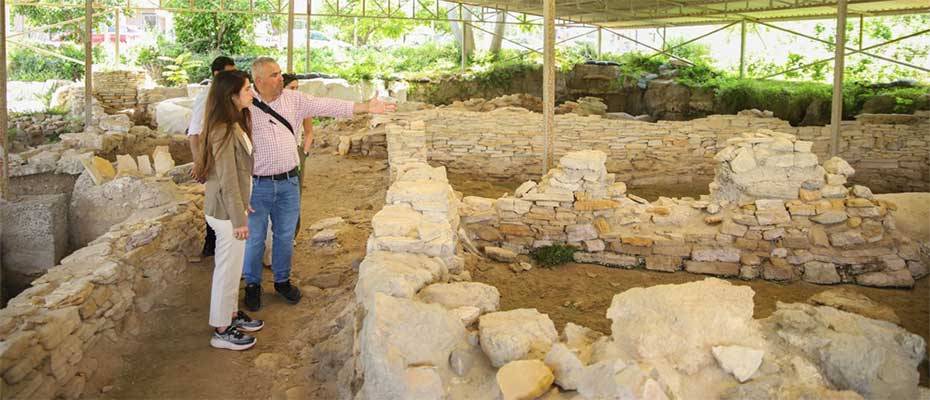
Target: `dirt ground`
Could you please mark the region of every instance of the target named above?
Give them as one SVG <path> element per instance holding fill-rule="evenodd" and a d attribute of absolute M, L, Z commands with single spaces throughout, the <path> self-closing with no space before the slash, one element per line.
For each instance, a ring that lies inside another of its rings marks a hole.
<path fill-rule="evenodd" d="M 251 316 L 266 320 L 266 329 L 257 333 L 258 345 L 244 353 L 209 348 L 210 328 L 207 324 L 213 258 L 208 258 L 199 263 L 191 263 L 183 285 L 184 298 L 176 299 L 173 306 L 158 307 L 145 315 L 137 341 L 145 346 L 105 362 L 123 362 L 122 374 L 114 378 L 93 377 L 88 385 L 105 388 L 102 392 L 85 397 L 108 399 L 330 399 L 335 398 L 334 378 L 344 355 L 337 345 L 318 345 L 332 335 L 332 322 L 350 301 L 357 276 L 353 265 L 363 259 L 372 216 L 382 207 L 388 183 L 386 161 L 332 156 L 327 149 L 321 149 L 308 160 L 302 211 L 302 225 L 295 250 L 292 278 L 304 290 L 304 299 L 297 305 L 289 305 L 274 294 L 268 271 L 264 285 L 264 308 Z M 506 265 L 469 257 L 467 265 L 475 281 L 489 283 L 500 289 L 502 310 L 527 307 L 549 314 L 559 330 L 569 321 L 609 333 L 609 321 L 604 316 L 613 295 L 633 287 L 704 280 L 704 276 L 681 273 L 671 274 L 610 268 L 593 265 L 570 264 L 550 269 L 536 268 L 516 275 Z M 913 290 L 891 290 L 851 287 L 893 308 L 908 330 L 929 339 L 930 315 L 930 280 L 923 278 Z M 773 312 L 776 301 L 799 302 L 820 291 L 832 288 L 799 282 L 785 285 L 762 281 L 746 282 L 735 280 L 734 284 L 751 286 L 755 291 L 755 318 L 762 318 Z M 449 175 L 454 188 L 467 194 L 495 198 L 521 183 L 490 183 L 466 176 Z M 318 220 L 339 215 L 347 221 L 340 226 L 336 245 L 312 246 L 310 226 Z M 695 196 L 707 190 L 694 187 L 671 193 L 655 190 L 630 191 L 653 200 L 659 195 Z M 927 363 L 921 366 L 921 384 L 927 385 Z"/>
<path fill-rule="evenodd" d="M 292 280 L 303 288 L 304 298 L 298 305 L 289 305 L 274 293 L 269 270 L 265 273 L 263 308 L 251 316 L 265 320 L 267 326 L 255 335 L 259 341 L 253 349 L 241 352 L 214 349 L 209 346 L 210 328 L 207 324 L 208 317 L 213 257 L 190 264 L 183 297 L 177 301 L 178 306 L 154 309 L 146 315 L 138 341 L 146 346 L 123 358 L 123 373 L 111 382 L 98 382 L 107 392 L 87 398 L 118 399 L 297 399 L 331 399 L 333 389 L 318 371 L 322 367 L 306 361 L 310 346 L 327 338 L 322 328 L 351 300 L 356 278 L 352 263 L 364 257 L 366 240 L 370 232 L 370 219 L 383 205 L 387 184 L 386 162 L 381 160 L 342 158 L 324 154 L 310 156 L 307 162 L 301 217 L 302 222 L 293 259 Z M 311 225 L 317 220 L 339 215 L 347 221 L 340 226 L 336 245 L 311 246 Z M 279 358 L 278 367 L 256 367 L 255 360 L 268 352 Z"/>

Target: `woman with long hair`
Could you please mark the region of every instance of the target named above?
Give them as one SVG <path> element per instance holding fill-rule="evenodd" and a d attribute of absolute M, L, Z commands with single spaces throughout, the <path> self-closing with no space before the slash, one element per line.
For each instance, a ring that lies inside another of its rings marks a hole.
<path fill-rule="evenodd" d="M 219 72 L 214 79 L 208 95 L 204 116 L 204 125 L 200 149 L 202 165 L 199 178 L 205 181 L 204 210 L 208 224 L 215 230 L 217 238 L 214 273 L 212 283 L 209 323 L 214 329 L 210 343 L 215 348 L 245 350 L 255 345 L 257 339 L 241 331 L 252 332 L 260 330 L 264 324 L 262 320 L 254 320 L 238 309 L 238 289 L 242 273 L 245 242 L 249 234 L 248 225 L 248 208 L 251 191 L 251 178 L 253 165 L 249 107 L 253 103 L 248 75 L 239 71 Z"/>

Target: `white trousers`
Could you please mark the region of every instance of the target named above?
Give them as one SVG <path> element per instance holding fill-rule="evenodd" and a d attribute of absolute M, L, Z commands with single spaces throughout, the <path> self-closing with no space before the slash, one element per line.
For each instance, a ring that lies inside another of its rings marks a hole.
<path fill-rule="evenodd" d="M 212 282 L 209 321 L 210 326 L 217 327 L 225 327 L 230 325 L 232 320 L 232 314 L 238 310 L 238 297 L 239 283 L 242 276 L 244 254 L 245 250 L 245 240 L 239 240 L 234 237 L 232 222 L 228 220 L 220 220 L 206 215 L 206 220 L 216 233 L 216 248 L 214 258 L 214 270 Z"/>

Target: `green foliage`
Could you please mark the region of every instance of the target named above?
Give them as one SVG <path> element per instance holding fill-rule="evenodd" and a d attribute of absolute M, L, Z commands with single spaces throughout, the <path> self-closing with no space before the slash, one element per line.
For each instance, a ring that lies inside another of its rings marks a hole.
<path fill-rule="evenodd" d="M 184 86 L 190 82 L 188 70 L 200 66 L 201 63 L 192 59 L 192 54 L 188 51 L 175 57 L 159 56 L 158 59 L 168 63 L 164 68 L 162 75 L 170 86 Z"/>
<path fill-rule="evenodd" d="M 710 55 L 710 48 L 702 43 L 695 42 L 684 44 L 688 39 L 681 37 L 673 37 L 666 41 L 665 49 L 671 49 L 667 51 L 675 56 L 685 59 L 699 65 L 711 65 L 713 61 Z"/>
<path fill-rule="evenodd" d="M 425 19 L 434 17 L 435 9 L 428 9 L 422 6 L 416 8 L 416 16 L 425 20 L 377 18 L 349 18 L 336 15 L 362 15 L 363 2 L 359 0 L 349 0 L 341 2 L 324 2 L 323 11 L 327 16 L 313 19 L 312 25 L 332 26 L 338 29 L 337 38 L 348 43 L 356 41 L 359 46 L 367 45 L 383 39 L 398 39 L 418 26 L 430 26 L 431 22 Z M 399 10 L 410 10 L 410 1 L 397 1 L 393 7 L 378 7 L 368 4 L 364 14 L 373 17 L 386 17 L 390 15 L 397 16 Z M 447 32 L 451 30 L 449 22 L 443 21 L 436 21 L 431 24 L 437 32 Z M 445 10 L 439 10 L 440 16 L 445 15 Z"/>
<path fill-rule="evenodd" d="M 253 31 L 254 17 L 250 14 L 214 13 L 197 13 L 181 12 L 175 14 L 175 31 L 177 42 L 183 45 L 187 50 L 198 53 L 220 52 L 230 54 L 238 54 L 247 44 Z"/>
<path fill-rule="evenodd" d="M 533 250 L 530 254 L 533 259 L 542 266 L 547 267 L 552 267 L 564 264 L 573 261 L 573 254 L 578 250 L 575 247 L 567 245 L 554 245 L 550 246 L 542 247 Z"/>
<path fill-rule="evenodd" d="M 62 0 L 52 3 L 61 7 L 46 7 L 34 5 L 19 5 L 12 7 L 12 16 L 23 15 L 30 26 L 43 26 L 83 17 L 85 12 L 83 0 Z M 82 20 L 60 26 L 49 32 L 59 35 L 60 39 L 83 44 L 84 21 Z M 93 19 L 94 25 L 111 24 L 113 17 L 113 13 L 107 12 L 96 12 Z M 95 7 L 104 6 L 114 6 L 120 4 L 120 0 L 100 0 L 95 2 Z"/>
<path fill-rule="evenodd" d="M 10 48 L 9 57 L 9 80 L 24 81 L 44 81 L 53 79 L 76 80 L 82 79 L 84 75 L 84 64 L 79 64 L 56 57 L 41 54 L 31 49 L 19 47 Z M 79 60 L 84 60 L 84 50 L 83 45 L 63 44 L 59 46 L 41 45 L 36 44 L 34 46 Z M 99 46 L 93 46 L 93 58 L 98 62 L 103 59 L 103 49 Z"/>
<path fill-rule="evenodd" d="M 833 91 L 831 85 L 809 82 L 770 81 L 763 80 L 742 79 L 720 79 L 710 85 L 716 87 L 716 98 L 723 113 L 734 114 L 741 110 L 753 108 L 772 111 L 777 117 L 787 120 L 795 125 L 799 124 L 802 120 L 811 103 L 818 102 L 821 106 L 825 104 L 828 108 Z"/>

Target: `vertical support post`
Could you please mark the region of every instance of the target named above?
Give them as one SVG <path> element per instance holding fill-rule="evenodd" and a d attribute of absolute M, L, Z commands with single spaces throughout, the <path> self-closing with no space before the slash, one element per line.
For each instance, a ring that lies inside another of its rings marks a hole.
<path fill-rule="evenodd" d="M 833 90 L 831 108 L 831 131 L 830 156 L 837 156 L 839 151 L 839 134 L 842 117 L 843 103 L 843 95 L 842 90 L 844 73 L 845 55 L 845 36 L 847 12 L 847 0 L 838 0 L 837 5 L 837 12 L 836 35 L 833 86 Z"/>
<path fill-rule="evenodd" d="M 664 52 L 666 49 L 666 28 L 664 25 L 662 28 L 662 32 L 661 36 L 662 40 L 662 44 L 661 48 Z"/>
<path fill-rule="evenodd" d="M 602 28 L 599 26 L 597 29 L 597 54 L 599 61 L 602 57 Z"/>
<path fill-rule="evenodd" d="M 863 36 L 864 22 L 864 18 L 863 14 L 859 14 L 859 26 L 858 49 L 861 51 L 863 47 Z"/>
<path fill-rule="evenodd" d="M 84 105 L 85 109 L 85 131 L 92 126 L 93 112 L 92 67 L 93 63 L 92 42 L 93 20 L 93 0 L 85 0 L 85 16 L 84 20 L 85 24 L 84 39 L 85 63 L 85 67 L 84 71 L 85 75 Z"/>
<path fill-rule="evenodd" d="M 8 126 L 7 95 L 7 74 L 6 51 L 7 32 L 6 13 L 6 0 L 0 0 L 0 147 L 2 147 L 2 160 L 0 160 L 0 199 L 7 199 L 9 191 L 9 149 L 10 145 L 7 132 Z"/>
<path fill-rule="evenodd" d="M 739 78 L 744 78 L 745 72 L 745 62 L 746 40 L 746 35 L 747 31 L 746 26 L 746 19 L 742 19 L 740 27 L 741 32 L 740 51 Z"/>
<path fill-rule="evenodd" d="M 543 164 L 541 174 L 545 175 L 552 165 L 554 127 L 555 79 L 555 56 L 554 52 L 555 34 L 554 18 L 555 16 L 555 0 L 543 0 L 544 12 L 544 54 L 543 63 L 543 111 L 544 151 Z"/>
<path fill-rule="evenodd" d="M 308 74 L 312 72 L 311 65 L 311 24 L 312 0 L 307 0 L 306 25 L 306 39 L 305 70 Z"/>
<path fill-rule="evenodd" d="M 293 62 L 294 36 L 294 22 L 295 18 L 294 5 L 295 0 L 288 0 L 287 39 L 287 73 L 294 73 Z"/>
<path fill-rule="evenodd" d="M 115 64 L 118 65 L 120 64 L 120 43 L 121 37 L 120 32 L 121 28 L 120 23 L 120 17 L 121 11 L 119 7 L 114 10 L 115 30 L 115 41 L 114 54 Z"/>

